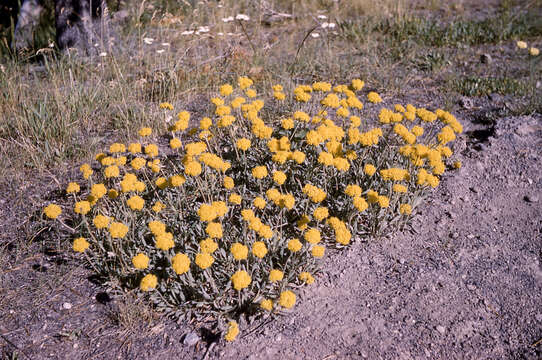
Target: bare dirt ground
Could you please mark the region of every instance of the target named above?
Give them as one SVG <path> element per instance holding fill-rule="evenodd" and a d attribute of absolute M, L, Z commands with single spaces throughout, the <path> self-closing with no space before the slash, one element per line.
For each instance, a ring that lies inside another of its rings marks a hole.
<path fill-rule="evenodd" d="M 464 167 L 448 174 L 428 203 L 422 207 L 414 222 L 412 231 L 366 242 L 358 241 L 347 250 L 327 255 L 324 271 L 313 285 L 307 288 L 292 313 L 271 321 L 263 320 L 245 328 L 240 339 L 231 345 L 219 340 L 204 326 L 195 333 L 202 338 L 193 347 L 185 344 L 186 335 L 200 324 L 175 323 L 163 318 L 129 296 L 118 297 L 108 294 L 92 281 L 91 273 L 59 245 L 39 247 L 39 234 L 23 253 L 13 248 L 11 258 L 2 265 L 0 303 L 3 318 L 0 322 L 1 350 L 5 357 L 16 354 L 23 359 L 107 359 L 114 358 L 145 359 L 192 358 L 243 359 L 343 359 L 357 358 L 380 359 L 475 359 L 542 359 L 542 245 L 542 119 L 539 115 L 503 118 L 484 124 L 475 121 L 477 112 L 488 105 L 488 99 L 475 99 L 472 109 L 457 111 L 466 131 L 457 148 Z M 54 182 L 47 184 L 45 179 L 21 180 L 2 192 L 2 242 L 24 235 L 12 219 L 28 219 L 28 213 L 43 199 L 43 192 L 35 193 L 32 189 L 57 187 Z M 21 188 L 35 197 L 21 198 Z"/>

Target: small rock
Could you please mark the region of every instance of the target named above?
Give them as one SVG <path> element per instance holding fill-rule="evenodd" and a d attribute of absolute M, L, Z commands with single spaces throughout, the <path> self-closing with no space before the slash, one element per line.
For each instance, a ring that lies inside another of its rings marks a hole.
<path fill-rule="evenodd" d="M 442 334 L 444 334 L 446 332 L 446 328 L 443 326 L 440 325 L 436 327 L 437 331 Z"/>
<path fill-rule="evenodd" d="M 428 349 L 424 349 L 425 354 L 427 358 L 430 358 L 431 356 L 431 354 L 429 350 Z"/>
<path fill-rule="evenodd" d="M 116 12 L 115 12 L 113 16 L 114 20 L 121 22 L 126 20 L 129 18 L 130 14 L 127 10 L 121 10 Z"/>
<path fill-rule="evenodd" d="M 535 203 L 539 201 L 539 198 L 537 194 L 528 194 L 530 195 L 525 195 L 523 199 L 524 199 L 524 201 L 531 203 Z"/>
<path fill-rule="evenodd" d="M 74 343 L 73 346 L 74 349 L 76 349 L 80 346 L 76 343 Z"/>
<path fill-rule="evenodd" d="M 459 237 L 459 233 L 458 232 L 454 232 L 450 234 L 450 237 L 453 239 L 457 239 Z"/>
<path fill-rule="evenodd" d="M 539 313 L 535 315 L 535 319 L 540 322 L 542 322 L 542 313 Z"/>
<path fill-rule="evenodd" d="M 399 262 L 402 266 L 405 262 L 405 259 L 404 258 L 400 258 L 399 261 Z"/>
<path fill-rule="evenodd" d="M 471 99 L 467 97 L 461 97 L 459 100 L 459 105 L 466 109 L 470 109 L 473 107 L 473 103 L 472 99 Z"/>
<path fill-rule="evenodd" d="M 472 291 L 474 291 L 476 288 L 476 286 L 472 284 L 467 284 L 467 288 Z"/>
<path fill-rule="evenodd" d="M 487 54 L 482 54 L 480 57 L 480 62 L 484 64 L 490 64 L 492 62 L 492 58 L 489 54 L 485 53 Z"/>
<path fill-rule="evenodd" d="M 279 342 L 283 339 L 282 338 L 280 334 L 276 337 L 276 341 Z"/>
<path fill-rule="evenodd" d="M 64 302 L 66 303 L 63 303 L 62 308 L 66 310 L 70 310 L 72 308 L 72 304 L 68 302 Z"/>
<path fill-rule="evenodd" d="M 183 344 L 186 346 L 194 346 L 200 339 L 199 335 L 193 332 L 191 332 L 186 334 L 183 340 Z"/>
<path fill-rule="evenodd" d="M 469 239 L 474 239 L 475 237 L 476 236 L 472 234 L 468 234 L 467 237 Z"/>

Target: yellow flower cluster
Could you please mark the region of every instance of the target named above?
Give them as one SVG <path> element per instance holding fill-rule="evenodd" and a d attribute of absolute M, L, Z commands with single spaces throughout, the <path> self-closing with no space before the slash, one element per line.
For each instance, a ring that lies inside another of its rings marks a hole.
<path fill-rule="evenodd" d="M 185 304 L 202 304 L 206 310 L 227 315 L 240 311 L 242 306 L 253 304 L 262 311 L 293 308 L 297 298 L 291 287 L 315 282 L 313 275 L 332 241 L 343 247 L 351 242 L 353 229 L 361 233 L 382 234 L 383 224 L 408 222 L 418 196 L 426 196 L 428 187 L 436 187 L 446 168 L 454 164 L 450 144 L 464 129 L 453 115 L 441 109 L 431 111 L 408 104 L 376 109 L 372 104 L 383 100 L 375 91 L 367 94 L 368 106 L 379 113 L 377 119 L 361 118 L 363 106 L 357 92 L 365 86 L 361 79 L 353 79 L 349 85 L 335 85 L 322 81 L 297 86 L 287 98 L 282 85 L 272 85 L 272 106 L 283 106 L 279 101 L 288 98 L 298 102 L 285 116 L 283 110 L 262 112 L 263 105 L 249 77 L 238 77 L 235 85 L 221 84 L 208 117 L 193 119 L 188 111 L 180 111 L 169 131 L 169 148 L 165 150 L 151 139 L 130 144 L 114 143 L 96 157 L 93 166 L 84 163 L 79 169 L 89 185 L 68 184 L 66 191 L 75 202 L 73 209 L 82 224 L 83 236 L 73 240 L 73 249 L 93 257 L 115 254 L 119 265 L 131 272 L 125 275 L 143 291 L 155 289 L 169 301 Z M 58 205 L 51 204 L 42 210 L 45 217 L 55 219 L 63 212 Z M 231 321 L 225 333 L 226 341 L 233 341 L 239 334 L 238 323 Z M 169 118 L 174 106 L 164 101 L 160 106 Z M 151 136 L 152 128 L 140 128 L 139 136 Z M 272 113 L 282 114 L 280 119 L 268 119 Z M 148 229 L 137 228 L 140 223 L 147 223 Z"/>
<path fill-rule="evenodd" d="M 404 169 L 396 168 L 391 168 L 387 169 L 383 169 L 379 172 L 383 180 L 388 181 L 397 181 L 408 180 L 410 179 L 410 175 L 408 171 Z"/>

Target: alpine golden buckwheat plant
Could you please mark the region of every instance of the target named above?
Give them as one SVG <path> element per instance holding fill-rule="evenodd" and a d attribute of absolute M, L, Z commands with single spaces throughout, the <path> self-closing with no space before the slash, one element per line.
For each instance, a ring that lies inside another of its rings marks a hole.
<path fill-rule="evenodd" d="M 353 235 L 360 237 L 385 234 L 407 222 L 421 200 L 436 187 L 447 166 L 453 167 L 449 145 L 463 128 L 451 113 L 441 110 L 431 111 L 411 105 L 396 105 L 390 109 L 378 105 L 383 99 L 374 91 L 365 96 L 369 106 L 377 109 L 378 119 L 363 118 L 362 81 L 356 78 L 348 85 L 333 86 L 325 82 L 297 86 L 289 95 L 280 84 L 269 89 L 269 102 L 276 108 L 294 108 L 278 119 L 265 108 L 249 78 L 240 77 L 236 87 L 225 83 L 211 101 L 215 112 L 195 121 L 199 127 L 189 129 L 190 113 L 181 110 L 169 130 L 169 147 L 153 144 L 151 128 L 139 129 L 139 141 L 128 144 L 114 143 L 91 164 L 80 165 L 82 183 L 69 183 L 65 193 L 73 199 L 72 213 L 80 226 L 72 249 L 84 253 L 94 270 L 126 288 L 138 288 L 149 295 L 156 305 L 176 316 L 217 318 L 228 341 L 233 341 L 240 331 L 236 320 L 240 314 L 277 313 L 295 307 L 297 288 L 314 282 L 320 261 L 330 247 L 344 247 L 352 241 Z M 50 219 L 62 218 L 59 205 L 49 204 L 43 214 Z M 161 103 L 164 112 L 173 112 L 172 104 Z"/>

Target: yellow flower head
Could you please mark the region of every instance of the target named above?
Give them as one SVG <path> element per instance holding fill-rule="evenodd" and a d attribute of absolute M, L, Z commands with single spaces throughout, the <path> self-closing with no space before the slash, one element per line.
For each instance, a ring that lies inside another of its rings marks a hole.
<path fill-rule="evenodd" d="M 239 327 L 237 324 L 237 322 L 232 320 L 228 325 L 228 330 L 224 336 L 224 340 L 230 342 L 234 341 L 237 336 L 238 334 L 239 336 Z"/>
<path fill-rule="evenodd" d="M 134 195 L 127 200 L 127 205 L 133 210 L 142 210 L 145 202 L 140 196 L 136 195 Z"/>
<path fill-rule="evenodd" d="M 245 221 L 249 221 L 256 217 L 255 216 L 254 212 L 250 209 L 243 209 L 241 212 L 241 214 L 243 218 Z"/>
<path fill-rule="evenodd" d="M 264 242 L 260 241 L 256 241 L 252 246 L 252 252 L 256 257 L 260 258 L 264 258 L 268 251 L 266 246 Z"/>
<path fill-rule="evenodd" d="M 199 243 L 200 247 L 202 253 L 206 253 L 211 254 L 218 249 L 218 245 L 214 240 L 210 238 L 207 238 L 203 240 L 202 239 Z"/>
<path fill-rule="evenodd" d="M 407 187 L 403 185 L 399 184 L 394 184 L 392 189 L 393 189 L 394 192 L 401 193 L 406 193 L 407 191 Z"/>
<path fill-rule="evenodd" d="M 279 302 L 280 306 L 281 306 L 287 309 L 291 308 L 295 305 L 296 301 L 296 294 L 289 290 L 285 290 L 287 291 L 283 291 L 280 295 Z"/>
<path fill-rule="evenodd" d="M 345 194 L 351 197 L 361 196 L 362 191 L 361 187 L 355 184 L 348 184 L 345 190 Z"/>
<path fill-rule="evenodd" d="M 152 129 L 148 127 L 144 127 L 140 129 L 139 132 L 138 132 L 141 137 L 145 137 L 151 135 L 152 131 Z"/>
<path fill-rule="evenodd" d="M 128 226 L 124 225 L 123 223 L 117 222 L 112 222 L 109 228 L 109 231 L 112 238 L 124 238 L 124 237 L 127 233 L 129 229 Z"/>
<path fill-rule="evenodd" d="M 160 235 L 166 232 L 166 225 L 159 221 L 155 220 L 148 223 L 148 226 L 152 233 L 156 236 Z"/>
<path fill-rule="evenodd" d="M 379 94 L 375 92 L 369 92 L 367 96 L 368 100 L 373 103 L 378 103 L 382 102 L 382 100 Z"/>
<path fill-rule="evenodd" d="M 312 228 L 308 230 L 307 230 L 304 235 L 304 239 L 308 242 L 312 244 L 316 244 L 320 242 L 321 238 L 321 235 L 318 229 Z"/>
<path fill-rule="evenodd" d="M 155 246 L 159 249 L 165 251 L 167 251 L 175 246 L 175 244 L 173 238 L 173 234 L 169 232 L 165 232 L 158 235 L 156 235 L 155 242 Z"/>
<path fill-rule="evenodd" d="M 181 253 L 177 253 L 172 259 L 172 267 L 176 273 L 176 274 L 181 275 L 189 271 L 190 267 L 190 262 L 191 264 L 189 257 L 185 254 Z"/>
<path fill-rule="evenodd" d="M 366 164 L 364 167 L 364 173 L 368 175 L 368 176 L 372 176 L 376 172 L 376 168 L 371 164 Z"/>
<path fill-rule="evenodd" d="M 140 143 L 131 143 L 128 147 L 128 151 L 133 154 L 140 153 L 142 148 Z"/>
<path fill-rule="evenodd" d="M 253 202 L 255 207 L 262 209 L 266 206 L 266 202 L 264 198 L 260 197 L 256 197 Z"/>
<path fill-rule="evenodd" d="M 80 190 L 80 186 L 75 182 L 70 182 L 67 187 L 66 190 L 67 193 L 78 193 Z"/>
<path fill-rule="evenodd" d="M 526 49 L 527 47 L 527 43 L 524 41 L 517 41 L 516 44 L 518 48 L 522 49 Z"/>
<path fill-rule="evenodd" d="M 401 214 L 408 215 L 409 215 L 413 212 L 412 211 L 411 205 L 407 204 L 401 204 L 399 209 Z"/>
<path fill-rule="evenodd" d="M 107 194 L 107 189 L 104 184 L 100 184 L 95 184 L 91 187 L 91 191 L 90 194 L 97 199 L 101 198 L 102 197 Z"/>
<path fill-rule="evenodd" d="M 215 260 L 214 259 L 210 254 L 206 253 L 198 253 L 195 258 L 195 262 L 201 269 L 205 269 L 209 267 L 213 264 Z"/>
<path fill-rule="evenodd" d="M 149 257 L 142 253 L 140 253 L 138 254 L 132 258 L 132 263 L 136 269 L 145 269 L 148 267 L 149 261 Z"/>
<path fill-rule="evenodd" d="M 236 242 L 231 246 L 230 250 L 232 254 L 236 260 L 244 260 L 247 258 L 248 254 L 248 247 L 240 243 Z"/>
<path fill-rule="evenodd" d="M 324 256 L 325 252 L 325 247 L 320 245 L 314 245 L 311 252 L 314 258 L 320 258 Z"/>
<path fill-rule="evenodd" d="M 199 162 L 195 161 L 189 161 L 189 162 L 185 164 L 185 169 L 184 171 L 186 175 L 193 176 L 197 176 L 201 174 L 202 170 L 201 164 Z"/>
<path fill-rule="evenodd" d="M 285 181 L 287 177 L 285 173 L 281 171 L 276 171 L 274 172 L 273 173 L 273 179 L 278 185 L 282 185 Z"/>
<path fill-rule="evenodd" d="M 301 164 L 305 161 L 306 155 L 302 152 L 297 150 L 293 152 L 291 156 L 294 161 L 299 164 Z"/>
<path fill-rule="evenodd" d="M 235 194 L 231 194 L 228 199 L 229 202 L 238 205 L 240 205 L 242 201 L 242 197 L 240 195 L 233 193 Z"/>
<path fill-rule="evenodd" d="M 173 187 L 178 187 L 182 185 L 186 182 L 186 178 L 182 175 L 174 175 L 170 177 L 168 181 L 169 185 Z"/>
<path fill-rule="evenodd" d="M 265 310 L 268 311 L 272 311 L 273 307 L 273 301 L 270 299 L 265 299 L 260 302 L 260 307 Z"/>
<path fill-rule="evenodd" d="M 314 282 L 314 278 L 310 273 L 306 272 L 301 272 L 299 275 L 299 279 L 309 285 L 313 283 Z"/>
<path fill-rule="evenodd" d="M 318 207 L 314 210 L 313 214 L 314 218 L 319 221 L 321 221 L 325 219 L 329 216 L 329 213 L 328 208 L 324 207 Z"/>
<path fill-rule="evenodd" d="M 226 189 L 233 189 L 234 185 L 235 186 L 233 178 L 226 176 L 224 179 L 223 184 Z"/>
<path fill-rule="evenodd" d="M 282 281 L 284 275 L 283 271 L 278 270 L 276 269 L 272 269 L 269 274 L 269 281 L 272 282 Z"/>
<path fill-rule="evenodd" d="M 146 165 L 146 161 L 145 159 L 140 157 L 135 157 L 130 163 L 130 164 L 134 170 L 139 170 L 145 166 Z"/>
<path fill-rule="evenodd" d="M 242 139 L 238 139 L 236 143 L 237 148 L 243 151 L 246 151 L 251 146 L 251 142 L 249 139 L 245 138 L 240 138 Z"/>
<path fill-rule="evenodd" d="M 252 169 L 252 176 L 258 179 L 261 179 L 267 176 L 268 174 L 267 168 L 264 166 L 258 166 Z"/>
<path fill-rule="evenodd" d="M 74 208 L 74 212 L 80 214 L 87 214 L 90 210 L 91 207 L 89 202 L 87 201 L 78 201 L 77 203 L 76 201 Z"/>
<path fill-rule="evenodd" d="M 378 203 L 381 208 L 386 208 L 390 205 L 389 204 L 390 201 L 388 197 L 383 195 L 379 195 L 378 198 Z"/>
<path fill-rule="evenodd" d="M 207 226 L 205 230 L 209 237 L 214 238 L 222 238 L 223 234 L 222 226 L 220 223 L 210 222 Z"/>
<path fill-rule="evenodd" d="M 249 286 L 252 280 L 250 276 L 246 271 L 242 270 L 238 270 L 232 275 L 231 280 L 233 284 L 234 289 L 238 290 L 239 291 Z"/>
<path fill-rule="evenodd" d="M 352 89 L 356 90 L 357 91 L 361 90 L 364 86 L 365 85 L 363 80 L 358 79 L 354 79 L 351 81 L 351 85 Z"/>
<path fill-rule="evenodd" d="M 286 95 L 284 93 L 275 91 L 273 94 L 273 97 L 278 100 L 281 101 L 285 99 L 286 97 Z"/>
<path fill-rule="evenodd" d="M 189 124 L 190 117 L 190 113 L 187 111 L 182 111 L 177 114 L 177 116 L 178 120 L 176 121 L 174 125 L 173 130 L 178 131 L 183 131 L 187 129 Z"/>
<path fill-rule="evenodd" d="M 238 335 L 239 334 L 239 330 L 238 325 L 236 321 L 230 321 L 229 325 L 228 326 L 228 330 L 224 337 L 225 340 L 229 342 L 233 342 Z"/>
<path fill-rule="evenodd" d="M 108 197 L 111 199 L 116 199 L 118 196 L 118 191 L 114 189 L 110 189 L 108 192 Z"/>
<path fill-rule="evenodd" d="M 45 207 L 43 211 L 46 216 L 51 219 L 56 219 L 61 213 L 62 212 L 61 207 L 55 204 L 49 204 L 49 205 Z"/>
<path fill-rule="evenodd" d="M 220 85 L 219 91 L 222 96 L 226 96 L 230 95 L 233 91 L 233 87 L 229 84 L 225 84 L 221 86 Z"/>
<path fill-rule="evenodd" d="M 174 149 L 176 149 L 182 146 L 182 141 L 177 138 L 172 138 L 169 143 L 171 148 Z"/>
<path fill-rule="evenodd" d="M 320 103 L 324 106 L 326 106 L 332 108 L 338 108 L 340 105 L 340 101 L 337 95 L 333 93 L 329 93 L 324 99 L 322 99 Z"/>
<path fill-rule="evenodd" d="M 532 56 L 538 56 L 540 52 L 539 49 L 535 47 L 531 47 L 529 50 L 529 54 Z"/>
<path fill-rule="evenodd" d="M 288 249 L 292 252 L 296 252 L 302 249 L 302 243 L 296 238 L 295 238 L 288 241 Z"/>
<path fill-rule="evenodd" d="M 167 102 L 163 102 L 159 104 L 159 108 L 161 109 L 168 110 L 173 110 L 173 105 L 171 103 Z"/>
<path fill-rule="evenodd" d="M 72 247 L 74 251 L 79 252 L 83 252 L 88 248 L 90 244 L 87 242 L 85 238 L 81 237 L 74 239 L 73 245 Z"/>
<path fill-rule="evenodd" d="M 245 93 L 249 98 L 253 98 L 257 96 L 257 92 L 253 89 L 247 89 L 246 88 Z"/>
<path fill-rule="evenodd" d="M 94 226 L 98 229 L 107 228 L 111 219 L 109 217 L 102 215 L 97 215 L 93 220 L 93 222 Z"/>
<path fill-rule="evenodd" d="M 157 285 L 157 280 L 158 280 L 156 276 L 152 274 L 148 274 L 144 277 L 143 277 L 140 283 L 140 289 L 143 291 L 149 291 L 155 289 Z"/>
<path fill-rule="evenodd" d="M 163 210 L 166 206 L 162 202 L 158 201 L 157 200 L 153 206 L 152 205 L 152 210 L 156 213 L 158 213 Z"/>

